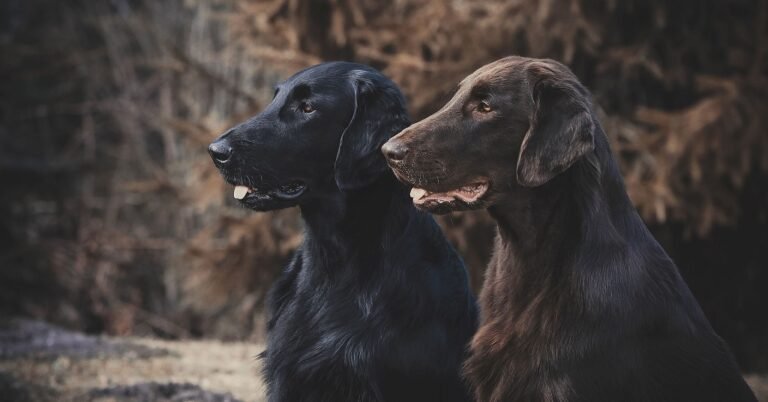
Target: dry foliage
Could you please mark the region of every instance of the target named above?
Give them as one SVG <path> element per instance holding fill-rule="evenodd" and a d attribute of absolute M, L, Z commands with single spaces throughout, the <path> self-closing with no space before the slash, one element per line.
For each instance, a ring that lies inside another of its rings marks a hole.
<path fill-rule="evenodd" d="M 18 78 L 3 89 L 3 146 L 0 161 L 23 197 L 0 197 L 0 209 L 12 224 L 1 235 L 12 240 L 2 260 L 18 268 L 1 273 L 16 289 L 7 298 L 9 308 L 96 331 L 177 336 L 203 335 L 242 339 L 260 333 L 257 312 L 265 290 L 301 236 L 296 211 L 254 215 L 237 207 L 205 154 L 205 145 L 225 128 L 258 111 L 269 100 L 273 83 L 299 69 L 323 60 L 346 59 L 372 64 L 394 79 L 406 92 L 414 119 L 428 115 L 445 101 L 461 78 L 483 64 L 509 54 L 556 58 L 568 64 L 593 92 L 625 175 L 630 194 L 642 215 L 652 223 L 672 222 L 684 225 L 689 233 L 704 237 L 715 227 L 737 223 L 746 177 L 768 173 L 768 108 L 766 3 L 758 0 L 685 2 L 593 0 L 488 1 L 366 0 L 174 0 L 170 1 L 116 0 L 108 4 L 80 1 L 56 5 L 15 0 L 15 18 L 2 35 L 3 73 Z M 490 220 L 480 213 L 450 216 L 441 222 L 467 259 L 475 286 L 479 286 L 492 235 Z M 51 297 L 55 305 L 20 295 L 28 288 Z M 42 286 L 39 277 L 51 278 Z"/>

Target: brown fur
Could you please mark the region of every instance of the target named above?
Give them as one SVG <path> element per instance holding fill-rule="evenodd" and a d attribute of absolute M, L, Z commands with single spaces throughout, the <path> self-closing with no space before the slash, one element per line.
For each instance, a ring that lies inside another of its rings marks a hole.
<path fill-rule="evenodd" d="M 480 180 L 486 183 L 489 191 L 473 201 L 439 199 L 417 205 L 434 213 L 486 208 L 499 225 L 496 243 L 480 298 L 482 323 L 472 342 L 464 373 L 479 401 L 755 401 L 726 346 L 712 329 L 670 258 L 653 238 L 629 201 L 622 179 L 590 101 L 589 93 L 566 67 L 554 61 L 509 57 L 484 66 L 462 81 L 455 96 L 441 110 L 392 138 L 382 149 L 399 180 L 432 193 L 447 193 Z"/>

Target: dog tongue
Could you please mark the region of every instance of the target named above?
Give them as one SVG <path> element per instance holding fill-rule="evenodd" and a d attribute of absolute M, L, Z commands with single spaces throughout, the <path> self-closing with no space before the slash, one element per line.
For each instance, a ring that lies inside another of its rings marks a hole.
<path fill-rule="evenodd" d="M 423 189 L 415 187 L 411 189 L 410 196 L 415 200 L 417 200 L 421 198 L 428 193 L 427 192 L 427 191 Z"/>
<path fill-rule="evenodd" d="M 246 195 L 248 191 L 248 187 L 244 186 L 235 186 L 234 191 L 234 198 L 240 200 L 242 200 Z"/>

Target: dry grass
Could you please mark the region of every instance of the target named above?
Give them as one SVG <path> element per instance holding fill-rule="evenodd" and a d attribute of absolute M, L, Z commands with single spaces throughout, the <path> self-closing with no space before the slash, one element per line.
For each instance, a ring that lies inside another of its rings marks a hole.
<path fill-rule="evenodd" d="M 243 343 L 199 342 L 178 341 L 172 342 L 146 339 L 124 338 L 120 342 L 128 341 L 135 344 L 170 351 L 170 355 L 159 357 L 111 356 L 82 359 L 62 356 L 50 361 L 30 359 L 0 360 L 0 372 L 10 373 L 16 380 L 23 381 L 28 389 L 41 388 L 48 390 L 44 393 L 52 396 L 52 400 L 67 401 L 104 400 L 85 396 L 92 390 L 140 384 L 149 382 L 160 383 L 195 384 L 206 391 L 231 395 L 243 402 L 265 402 L 265 390 L 260 378 L 258 362 L 255 357 L 263 349 L 259 345 Z"/>

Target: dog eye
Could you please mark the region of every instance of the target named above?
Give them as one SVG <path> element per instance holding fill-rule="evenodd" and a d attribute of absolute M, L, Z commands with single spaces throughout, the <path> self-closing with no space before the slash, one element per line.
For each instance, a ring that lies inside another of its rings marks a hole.
<path fill-rule="evenodd" d="M 302 102 L 300 105 L 300 110 L 305 113 L 310 113 L 314 111 L 315 109 L 310 104 L 306 102 Z"/>
<path fill-rule="evenodd" d="M 476 110 L 482 113 L 488 113 L 492 111 L 491 105 L 486 101 L 480 101 L 477 106 Z"/>

